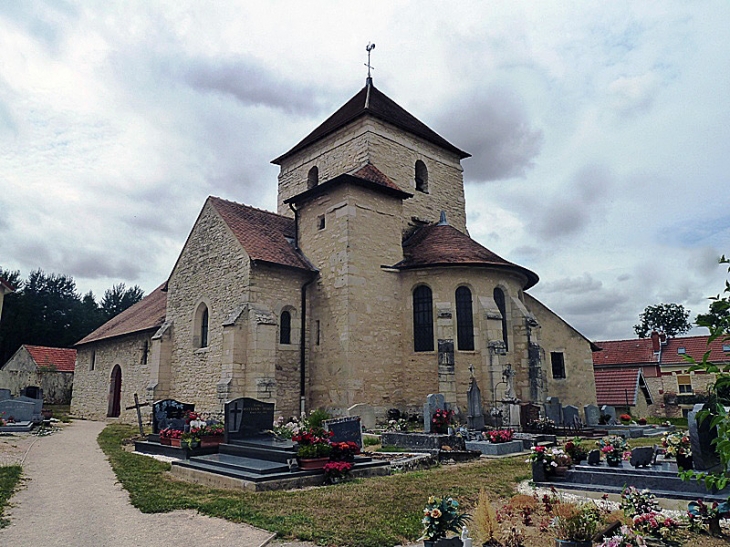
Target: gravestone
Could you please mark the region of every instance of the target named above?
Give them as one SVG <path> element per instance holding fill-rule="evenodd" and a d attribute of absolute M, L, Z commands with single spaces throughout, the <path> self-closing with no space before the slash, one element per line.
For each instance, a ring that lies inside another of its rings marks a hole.
<path fill-rule="evenodd" d="M 600 410 L 602 416 L 608 416 L 607 425 L 617 425 L 617 416 L 616 411 L 614 407 L 609 405 L 603 405 Z"/>
<path fill-rule="evenodd" d="M 600 463 L 601 453 L 599 449 L 593 449 L 588 453 L 587 462 L 590 465 L 597 465 Z"/>
<path fill-rule="evenodd" d="M 693 465 L 695 470 L 700 471 L 716 471 L 720 466 L 720 460 L 712 442 L 717 436 L 717 428 L 710 428 L 711 417 L 708 417 L 700 423 L 697 420 L 697 413 L 703 409 L 704 404 L 696 404 L 688 414 L 688 423 Z"/>
<path fill-rule="evenodd" d="M 10 389 L 2 388 L 0 388 L 0 401 L 4 400 L 9 399 L 12 397 Z"/>
<path fill-rule="evenodd" d="M 225 403 L 225 442 L 228 443 L 233 440 L 255 437 L 273 429 L 275 403 L 269 403 L 246 397 L 242 397 Z"/>
<path fill-rule="evenodd" d="M 579 428 L 582 424 L 580 418 L 579 409 L 575 406 L 571 405 L 567 405 L 563 407 L 563 423 L 568 427 Z"/>
<path fill-rule="evenodd" d="M 540 416 L 540 408 L 538 405 L 531 403 L 525 403 L 520 406 L 520 425 L 523 430 L 527 430 L 530 423 L 539 420 Z"/>
<path fill-rule="evenodd" d="M 551 420 L 557 425 L 563 425 L 562 407 L 558 397 L 547 397 L 545 404 L 545 413 L 547 418 Z"/>
<path fill-rule="evenodd" d="M 325 428 L 333 433 L 332 437 L 330 438 L 331 442 L 346 442 L 351 441 L 356 443 L 361 450 L 363 446 L 362 437 L 362 427 L 359 415 L 353 417 L 346 417 L 337 419 L 325 420 L 323 424 Z"/>
<path fill-rule="evenodd" d="M 485 422 L 482 410 L 482 404 L 481 393 L 476 380 L 477 379 L 472 376 L 470 380 L 470 386 L 467 395 L 468 416 L 467 417 L 467 428 L 474 430 L 480 430 L 485 426 Z"/>
<path fill-rule="evenodd" d="M 438 410 L 445 410 L 445 399 L 443 394 L 437 393 L 439 394 L 429 394 L 423 408 L 424 430 L 425 433 L 431 433 L 431 420 L 434 414 Z"/>
<path fill-rule="evenodd" d="M 520 413 L 521 409 L 519 404 L 515 403 L 508 403 L 506 406 L 509 414 L 508 425 L 513 428 L 516 428 L 520 426 L 520 419 L 521 415 Z"/>
<path fill-rule="evenodd" d="M 163 429 L 171 429 L 184 431 L 185 423 L 185 416 L 188 411 L 194 412 L 195 404 L 185 403 L 172 399 L 164 399 L 153 403 L 153 434 L 157 434 Z"/>
<path fill-rule="evenodd" d="M 21 396 L 14 399 L 14 400 L 19 401 L 30 403 L 33 405 L 33 416 L 32 421 L 37 422 L 41 422 L 41 416 L 43 404 L 43 400 L 41 399 L 24 396 Z"/>
<path fill-rule="evenodd" d="M 641 466 L 651 466 L 654 455 L 654 447 L 639 447 L 632 450 L 631 453 L 630 463 L 633 467 L 637 468 Z"/>
<path fill-rule="evenodd" d="M 371 405 L 364 403 L 359 403 L 348 408 L 348 416 L 352 417 L 359 416 L 363 427 L 367 430 L 371 430 L 375 428 L 376 424 L 376 418 L 374 410 Z"/>
<path fill-rule="evenodd" d="M 35 404 L 32 402 L 15 399 L 8 399 L 0 401 L 0 415 L 2 415 L 5 420 L 12 418 L 17 422 L 30 422 L 34 420 L 35 412 Z"/>
<path fill-rule="evenodd" d="M 589 404 L 584 406 L 584 411 L 586 423 L 589 427 L 593 427 L 599 425 L 600 421 L 600 410 L 598 406 L 593 404 Z"/>

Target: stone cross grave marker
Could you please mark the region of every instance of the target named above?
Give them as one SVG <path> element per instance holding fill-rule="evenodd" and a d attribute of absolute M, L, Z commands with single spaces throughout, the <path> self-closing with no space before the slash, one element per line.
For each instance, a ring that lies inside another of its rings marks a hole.
<path fill-rule="evenodd" d="M 424 421 L 424 433 L 432 433 L 431 420 L 436 410 L 445 410 L 445 400 L 444 395 L 439 393 L 440 394 L 428 394 L 426 402 L 424 405 L 423 415 Z"/>
<path fill-rule="evenodd" d="M 520 425 L 523 430 L 528 430 L 528 424 L 537 420 L 540 418 L 540 407 L 532 403 L 524 403 L 520 405 Z"/>
<path fill-rule="evenodd" d="M 225 442 L 228 443 L 232 440 L 244 439 L 254 437 L 273 429 L 275 403 L 269 403 L 246 397 L 242 397 L 225 403 Z"/>
<path fill-rule="evenodd" d="M 0 401 L 0 413 L 6 421 L 7 420 L 12 417 L 17 422 L 31 422 L 34 420 L 35 412 L 35 404 L 31 402 L 15 399 L 8 399 Z"/>
<path fill-rule="evenodd" d="M 600 410 L 597 405 L 589 404 L 584 406 L 584 412 L 587 426 L 591 427 L 599 425 L 600 421 Z"/>
<path fill-rule="evenodd" d="M 468 429 L 475 430 L 480 430 L 485 426 L 485 422 L 482 410 L 482 404 L 481 393 L 477 383 L 476 379 L 472 376 L 470 380 L 470 386 L 467 395 L 467 404 L 468 408 L 467 425 Z"/>
<path fill-rule="evenodd" d="M 376 424 L 376 418 L 374 410 L 371 405 L 364 403 L 358 403 L 348 408 L 348 416 L 353 417 L 358 416 L 360 417 L 362 426 L 367 430 L 371 430 L 375 428 Z"/>
<path fill-rule="evenodd" d="M 325 420 L 323 424 L 327 430 L 332 432 L 331 442 L 343 442 L 352 441 L 356 443 L 361 450 L 363 446 L 362 435 L 362 427 L 359 415 L 353 417 L 346 417 L 335 419 Z"/>
<path fill-rule="evenodd" d="M 717 428 L 710 428 L 710 416 L 700 423 L 697 420 L 697 413 L 702 410 L 704 404 L 696 404 L 688 414 L 688 421 L 690 441 L 692 453 L 692 461 L 694 469 L 698 471 L 714 471 L 718 469 L 720 465 L 720 458 L 711 442 L 717 437 Z"/>
<path fill-rule="evenodd" d="M 617 416 L 616 411 L 614 407 L 609 405 L 603 405 L 600 410 L 602 416 L 608 416 L 608 420 L 607 425 L 617 425 Z"/>
<path fill-rule="evenodd" d="M 153 434 L 159 434 L 160 430 L 168 428 L 184 431 L 185 425 L 185 416 L 187 411 L 194 412 L 195 404 L 185 403 L 172 399 L 165 399 L 153 403 Z"/>
<path fill-rule="evenodd" d="M 579 409 L 575 406 L 571 405 L 567 405 L 563 407 L 563 421 L 565 426 L 578 429 L 583 425 L 580 419 Z"/>
<path fill-rule="evenodd" d="M 558 397 L 547 397 L 545 404 L 545 411 L 546 417 L 554 422 L 558 426 L 563 424 L 562 406 Z"/>

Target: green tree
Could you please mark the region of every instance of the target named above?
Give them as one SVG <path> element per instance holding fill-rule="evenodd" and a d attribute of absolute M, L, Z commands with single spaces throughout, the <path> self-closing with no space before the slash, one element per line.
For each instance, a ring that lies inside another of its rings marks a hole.
<path fill-rule="evenodd" d="M 634 326 L 635 333 L 641 338 L 645 338 L 654 330 L 663 332 L 668 336 L 674 336 L 688 332 L 692 328 L 692 324 L 688 320 L 690 312 L 681 305 L 673 303 L 666 304 L 662 303 L 654 306 L 647 306 L 644 311 L 639 316 L 640 323 Z"/>
<path fill-rule="evenodd" d="M 136 285 L 129 288 L 122 282 L 106 290 L 100 304 L 100 308 L 106 320 L 110 319 L 141 300 L 145 293 Z"/>
<path fill-rule="evenodd" d="M 717 322 L 712 314 L 706 314 L 710 317 L 698 318 L 697 325 L 709 328 L 708 349 L 700 362 L 686 356 L 685 359 L 691 363 L 689 371 L 700 370 L 710 374 L 715 374 L 716 380 L 710 387 L 710 394 L 709 401 L 698 415 L 699 420 L 711 420 L 710 426 L 717 428 L 717 438 L 712 441 L 720 460 L 720 471 L 712 473 L 703 473 L 695 471 L 686 471 L 681 474 L 682 478 L 686 480 L 693 478 L 703 481 L 708 489 L 714 488 L 721 489 L 725 488 L 730 481 L 730 472 L 728 468 L 730 464 L 730 414 L 726 409 L 726 405 L 730 405 L 730 364 L 718 365 L 709 361 L 710 354 L 709 345 L 716 340 L 730 341 L 730 336 L 727 330 L 727 325 L 721 321 Z M 725 297 L 718 295 L 711 298 L 715 302 L 730 299 L 730 283 L 726 281 L 724 291 Z M 730 260 L 723 255 L 720 259 L 720 264 L 730 264 Z"/>
<path fill-rule="evenodd" d="M 705 326 L 709 328 L 711 332 L 715 329 L 720 329 L 726 334 L 730 334 L 730 297 L 721 298 L 719 295 L 712 298 L 708 313 L 704 314 L 698 314 L 694 322 L 699 326 Z"/>

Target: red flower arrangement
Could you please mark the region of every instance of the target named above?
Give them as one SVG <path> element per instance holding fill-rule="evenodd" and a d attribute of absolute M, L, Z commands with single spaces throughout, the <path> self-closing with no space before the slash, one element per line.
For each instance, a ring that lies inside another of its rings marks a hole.
<path fill-rule="evenodd" d="M 320 428 L 308 428 L 293 436 L 292 441 L 298 444 L 297 455 L 301 458 L 319 458 L 329 456 L 332 451 L 332 447 L 329 440 L 333 433 Z"/>
<path fill-rule="evenodd" d="M 324 465 L 325 481 L 331 483 L 338 482 L 341 480 L 346 478 L 353 467 L 353 464 L 345 461 L 330 461 Z"/>
<path fill-rule="evenodd" d="M 178 439 L 182 437 L 183 431 L 169 428 L 161 429 L 159 433 L 160 438 L 165 439 Z"/>
<path fill-rule="evenodd" d="M 507 442 L 512 441 L 513 437 L 513 430 L 492 430 L 487 432 L 487 436 L 488 440 L 492 443 L 503 443 Z"/>
<path fill-rule="evenodd" d="M 436 433 L 446 433 L 451 422 L 453 412 L 449 410 L 438 409 L 434 414 L 431 420 L 432 428 Z"/>
<path fill-rule="evenodd" d="M 360 449 L 356 442 L 350 441 L 340 442 L 331 443 L 332 451 L 329 459 L 334 462 L 353 462 L 355 455 L 360 454 Z"/>

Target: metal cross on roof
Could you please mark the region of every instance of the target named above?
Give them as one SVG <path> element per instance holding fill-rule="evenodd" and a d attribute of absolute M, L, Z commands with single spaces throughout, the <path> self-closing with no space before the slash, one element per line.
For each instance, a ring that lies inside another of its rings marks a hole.
<path fill-rule="evenodd" d="M 366 46 L 366 50 L 368 54 L 368 62 L 364 65 L 368 67 L 368 73 L 367 77 L 369 82 L 371 79 L 371 69 L 375 69 L 372 67 L 370 63 L 371 51 L 375 48 L 375 44 L 374 43 L 370 43 Z"/>

